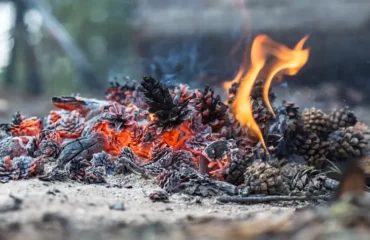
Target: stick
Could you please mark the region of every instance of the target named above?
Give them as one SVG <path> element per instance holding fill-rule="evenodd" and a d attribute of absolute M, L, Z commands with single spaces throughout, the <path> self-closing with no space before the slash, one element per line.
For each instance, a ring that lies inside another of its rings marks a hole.
<path fill-rule="evenodd" d="M 330 196 L 324 195 L 319 195 L 317 196 L 253 196 L 249 197 L 229 196 L 221 197 L 217 199 L 220 202 L 225 203 L 229 202 L 242 203 L 263 203 L 275 201 L 293 201 L 300 200 L 298 201 L 315 200 L 331 200 Z"/>

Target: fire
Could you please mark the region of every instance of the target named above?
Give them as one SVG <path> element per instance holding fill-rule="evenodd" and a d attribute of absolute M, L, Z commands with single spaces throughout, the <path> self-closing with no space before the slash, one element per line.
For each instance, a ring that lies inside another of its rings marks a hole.
<path fill-rule="evenodd" d="M 271 39 L 266 35 L 258 35 L 253 42 L 251 50 L 251 64 L 247 72 L 244 65 L 242 65 L 237 75 L 233 81 L 224 83 L 225 88 L 230 87 L 235 82 L 240 82 L 241 84 L 238 92 L 232 105 L 232 109 L 236 118 L 243 126 L 247 126 L 250 131 L 257 135 L 265 149 L 266 147 L 262 134 L 262 133 L 253 117 L 253 112 L 251 102 L 249 98 L 254 84 L 262 69 L 268 67 L 268 72 L 263 92 L 263 97 L 266 104 L 269 109 L 273 114 L 275 116 L 270 102 L 268 98 L 268 93 L 273 79 L 278 72 L 287 75 L 295 75 L 304 65 L 307 61 L 309 56 L 309 49 L 303 49 L 303 45 L 307 39 L 307 36 L 300 40 L 294 49 L 290 49 L 286 46 L 278 43 Z M 267 65 L 267 59 L 272 56 L 275 57 L 273 61 Z"/>

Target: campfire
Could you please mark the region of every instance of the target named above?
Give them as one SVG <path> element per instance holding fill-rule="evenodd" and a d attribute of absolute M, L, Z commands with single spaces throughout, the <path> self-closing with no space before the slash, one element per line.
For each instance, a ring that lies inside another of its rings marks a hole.
<path fill-rule="evenodd" d="M 251 48 L 250 65 L 242 63 L 235 79 L 224 83 L 224 87 L 230 96 L 225 102 L 208 85 L 203 89 L 192 89 L 185 85 L 170 87 L 151 77 L 146 77 L 140 82 L 127 78 L 114 80 L 107 91 L 105 100 L 90 99 L 77 96 L 52 97 L 52 104 L 60 110 L 52 110 L 49 115 L 43 118 L 34 117 L 28 118 L 17 112 L 11 121 L 1 125 L 0 162 L 0 181 L 5 182 L 36 177 L 44 181 L 65 181 L 74 180 L 89 184 L 106 183 L 107 175 L 136 174 L 146 178 L 153 178 L 167 194 L 180 192 L 200 196 L 231 195 L 246 196 L 261 195 L 281 195 L 277 200 L 312 198 L 327 198 L 339 183 L 328 176 L 328 172 L 339 171 L 335 164 L 365 156 L 369 148 L 369 128 L 359 121 L 350 109 L 345 108 L 326 113 L 316 108 L 300 110 L 294 103 L 273 104 L 275 96 L 271 90 L 271 83 L 282 79 L 283 75 L 295 75 L 308 61 L 309 49 L 304 47 L 307 37 L 302 38 L 293 49 L 274 41 L 264 34 L 255 38 Z M 155 200 L 167 198 L 161 192 L 150 196 Z M 46 171 L 45 165 L 53 166 L 50 171 Z"/>

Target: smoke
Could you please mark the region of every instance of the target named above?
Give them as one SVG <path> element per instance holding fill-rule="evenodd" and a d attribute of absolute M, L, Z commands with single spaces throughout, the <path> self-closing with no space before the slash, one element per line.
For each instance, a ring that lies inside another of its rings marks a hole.
<path fill-rule="evenodd" d="M 294 28 L 300 28 L 314 27 L 322 30 L 329 29 L 351 29 L 360 27 L 370 22 L 370 5 L 368 0 L 313 0 L 309 1 L 305 0 L 276 0 L 272 1 L 268 0 L 246 0 L 247 11 L 252 23 L 252 30 L 258 32 L 269 31 L 278 29 L 282 30 Z M 173 34 L 178 35 L 188 35 L 199 31 L 203 33 L 216 33 L 220 34 L 227 33 L 236 27 L 240 26 L 240 17 L 246 9 L 243 9 L 242 4 L 243 0 L 189 0 L 185 1 L 173 0 L 142 0 L 137 2 L 139 2 L 135 21 L 135 25 L 139 27 L 144 35 L 157 36 Z"/>

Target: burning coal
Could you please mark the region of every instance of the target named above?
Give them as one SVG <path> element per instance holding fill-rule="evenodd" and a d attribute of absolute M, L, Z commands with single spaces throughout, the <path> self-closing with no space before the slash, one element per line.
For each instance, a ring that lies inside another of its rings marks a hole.
<path fill-rule="evenodd" d="M 295 75 L 308 60 L 309 50 L 303 48 L 307 36 L 299 41 L 295 48 L 291 49 L 272 40 L 263 34 L 254 40 L 251 53 L 251 67 L 242 66 L 233 82 L 224 84 L 229 87 L 230 98 L 226 104 L 222 102 L 220 97 L 207 85 L 204 90 L 191 89 L 184 84 L 171 88 L 151 77 L 144 77 L 140 84 L 127 78 L 120 82 L 115 80 L 107 91 L 105 100 L 63 96 L 52 98 L 53 105 L 61 110 L 54 110 L 45 118 L 27 118 L 17 112 L 10 123 L 1 125 L 0 159 L 0 180 L 4 182 L 38 176 L 45 181 L 66 181 L 70 179 L 87 183 L 104 183 L 106 175 L 137 174 L 145 178 L 154 177 L 160 186 L 169 193 L 180 192 L 204 196 L 224 194 L 289 194 L 293 193 L 328 194 L 335 188 L 336 182 L 328 178 L 322 170 L 336 162 L 365 156 L 369 148 L 370 133 L 367 126 L 358 121 L 354 114 L 347 108 L 334 111 L 328 114 L 316 109 L 300 111 L 294 103 L 284 103 L 276 108 L 272 104 L 274 96 L 270 88 L 271 83 L 277 75 Z M 53 164 L 53 171 L 44 173 L 44 164 Z"/>

